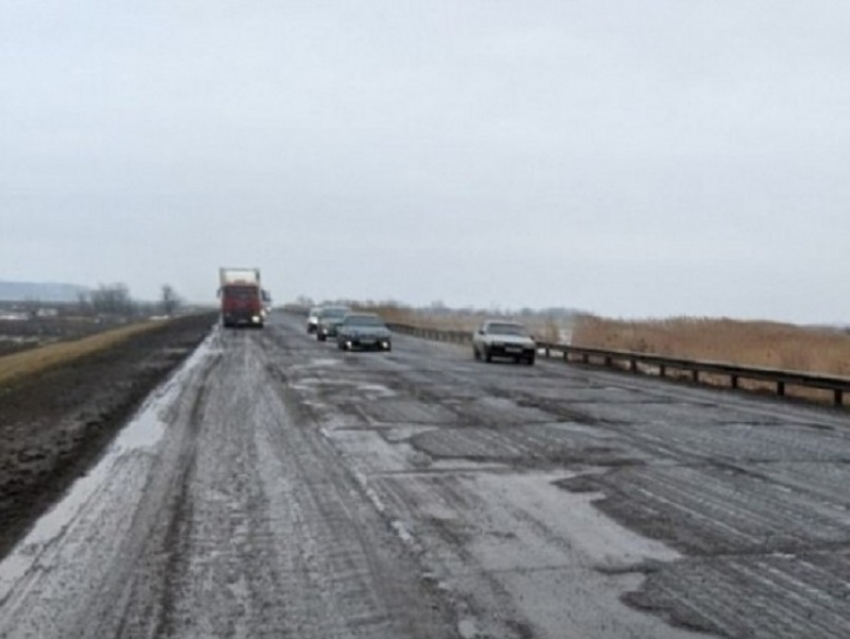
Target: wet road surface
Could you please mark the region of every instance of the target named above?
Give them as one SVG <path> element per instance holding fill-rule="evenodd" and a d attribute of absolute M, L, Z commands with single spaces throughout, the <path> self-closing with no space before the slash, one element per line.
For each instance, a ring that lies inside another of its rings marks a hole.
<path fill-rule="evenodd" d="M 544 362 L 533 367 L 476 363 L 466 348 L 397 336 L 393 353 L 344 353 L 306 336 L 300 319 L 277 314 L 264 331 L 217 331 L 126 428 L 107 455 L 0 565 L 0 637 L 304 637 L 705 638 L 697 629 L 731 637 L 850 637 L 850 427 L 841 413 Z"/>

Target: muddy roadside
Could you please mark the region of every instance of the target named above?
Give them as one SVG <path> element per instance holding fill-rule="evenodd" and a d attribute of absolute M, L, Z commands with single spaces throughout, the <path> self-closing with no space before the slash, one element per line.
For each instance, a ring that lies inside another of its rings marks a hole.
<path fill-rule="evenodd" d="M 181 318 L 135 335 L 109 348 L 0 387 L 0 557 L 4 556 L 31 526 L 63 493 L 72 481 L 84 473 L 100 456 L 125 421 L 157 385 L 192 352 L 208 333 L 215 320 L 213 313 Z"/>

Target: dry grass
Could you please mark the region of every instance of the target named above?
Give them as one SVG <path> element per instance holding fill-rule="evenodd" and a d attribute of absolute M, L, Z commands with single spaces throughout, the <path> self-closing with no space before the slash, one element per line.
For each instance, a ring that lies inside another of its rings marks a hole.
<path fill-rule="evenodd" d="M 162 324 L 158 322 L 144 322 L 107 331 L 77 340 L 57 343 L 5 356 L 0 357 L 0 384 L 4 384 L 17 378 L 39 373 L 51 368 L 109 348 L 134 335 Z"/>
<path fill-rule="evenodd" d="M 573 334 L 573 345 L 647 353 L 690 359 L 719 361 L 742 365 L 826 374 L 850 377 L 850 334 L 836 330 L 818 329 L 764 321 L 739 321 L 727 319 L 679 318 L 664 320 L 633 321 L 615 320 L 586 316 L 577 321 Z M 827 400 L 831 397 L 828 392 L 809 389 L 789 389 L 789 394 L 817 400 Z M 742 386 L 754 390 L 771 390 L 773 385 L 742 381 Z M 705 382 L 728 385 L 728 378 L 705 376 Z"/>
<path fill-rule="evenodd" d="M 573 335 L 573 344 L 581 346 L 616 349 L 694 359 L 713 360 L 753 366 L 850 376 L 850 334 L 838 331 L 811 329 L 793 325 L 768 322 L 749 322 L 724 319 L 682 318 L 654 321 L 627 321 L 603 319 L 595 317 L 581 317 L 577 323 Z"/>

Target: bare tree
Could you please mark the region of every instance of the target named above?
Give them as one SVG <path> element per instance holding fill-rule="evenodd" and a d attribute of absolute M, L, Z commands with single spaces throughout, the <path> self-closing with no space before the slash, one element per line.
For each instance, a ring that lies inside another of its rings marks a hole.
<path fill-rule="evenodd" d="M 92 312 L 90 293 L 81 291 L 77 293 L 77 312 L 81 315 L 90 315 Z"/>
<path fill-rule="evenodd" d="M 115 283 L 106 285 L 102 284 L 90 294 L 90 303 L 94 311 L 98 314 L 120 316 L 132 316 L 135 312 L 135 305 L 130 295 L 128 287 L 122 283 Z"/>
<path fill-rule="evenodd" d="M 161 306 L 164 314 L 170 317 L 175 313 L 182 303 L 182 299 L 171 285 L 165 283 L 161 288 Z"/>

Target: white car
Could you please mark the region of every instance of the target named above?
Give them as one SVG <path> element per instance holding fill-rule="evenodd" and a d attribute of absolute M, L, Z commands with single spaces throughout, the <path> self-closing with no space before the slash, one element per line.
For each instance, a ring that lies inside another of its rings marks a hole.
<path fill-rule="evenodd" d="M 307 330 L 308 334 L 315 333 L 317 329 L 319 312 L 321 311 L 321 307 L 314 307 L 309 310 L 307 321 Z"/>
<path fill-rule="evenodd" d="M 517 362 L 523 361 L 529 365 L 534 365 L 537 349 L 536 343 L 525 327 L 517 323 L 500 320 L 487 320 L 473 335 L 472 345 L 475 359 L 482 359 L 489 363 L 495 357 L 512 359 Z"/>

